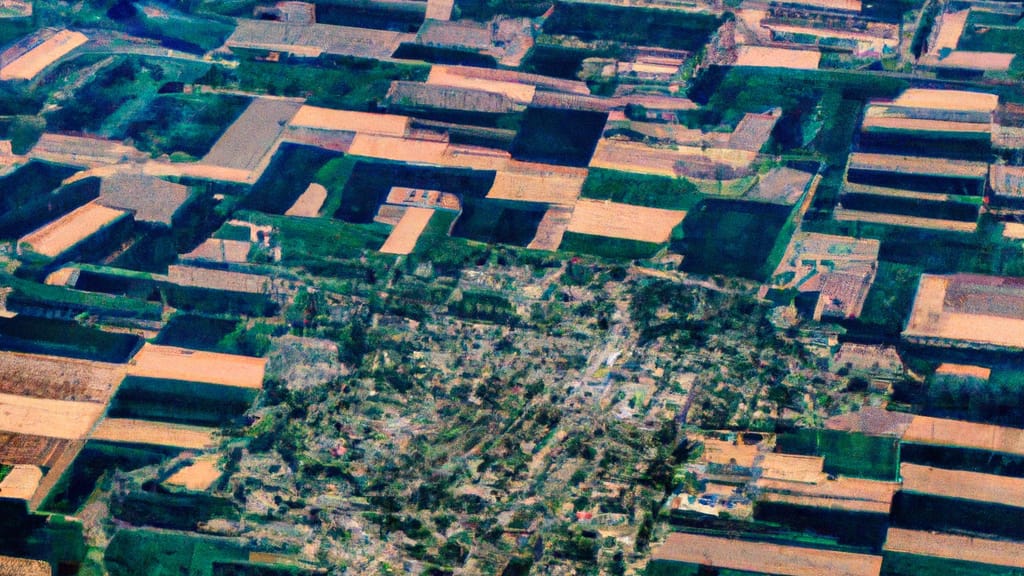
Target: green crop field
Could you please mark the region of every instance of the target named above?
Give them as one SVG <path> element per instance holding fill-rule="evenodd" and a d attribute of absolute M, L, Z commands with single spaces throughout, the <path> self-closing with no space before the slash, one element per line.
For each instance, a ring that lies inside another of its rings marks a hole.
<path fill-rule="evenodd" d="M 758 280 L 764 280 L 770 272 L 764 269 L 778 237 L 790 215 L 791 207 L 787 206 L 718 199 L 705 199 L 690 211 L 683 223 L 683 239 L 678 243 L 685 256 L 683 268 L 688 271 L 703 274 L 724 274 L 741 276 Z"/>
<path fill-rule="evenodd" d="M 225 424 L 246 411 L 258 392 L 251 389 L 183 381 L 153 379 L 130 376 L 125 378 L 111 402 L 108 412 L 109 417 L 143 419 L 203 426 L 217 426 Z"/>
<path fill-rule="evenodd" d="M 588 254 L 615 259 L 638 259 L 651 257 L 661 249 L 663 245 L 647 242 L 625 239 L 613 238 L 570 232 L 566 232 L 559 247 L 560 251 Z"/>
<path fill-rule="evenodd" d="M 201 536 L 194 534 L 131 528 L 119 530 L 111 541 L 106 553 L 105 566 L 111 576 L 168 576 L 182 574 L 193 576 L 214 576 L 214 562 L 223 561 L 247 561 L 248 553 L 239 540 Z"/>
<path fill-rule="evenodd" d="M 898 440 L 890 437 L 877 437 L 856 433 L 849 433 L 836 431 L 803 429 L 796 432 L 778 435 L 777 444 L 780 451 L 786 453 L 823 456 L 825 471 L 842 475 L 888 481 L 894 481 L 898 477 L 899 455 Z"/>
<path fill-rule="evenodd" d="M 656 208 L 683 210 L 689 210 L 698 204 L 703 197 L 699 192 L 697 186 L 684 178 L 673 178 L 636 174 L 596 168 L 590 170 L 582 188 L 582 197 Z"/>

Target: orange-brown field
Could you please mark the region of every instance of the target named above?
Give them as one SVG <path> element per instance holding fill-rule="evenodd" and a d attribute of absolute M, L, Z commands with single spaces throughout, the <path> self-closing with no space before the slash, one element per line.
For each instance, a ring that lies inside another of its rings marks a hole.
<path fill-rule="evenodd" d="M 19 239 L 19 245 L 27 245 L 35 252 L 50 257 L 56 257 L 103 228 L 128 215 L 125 211 L 110 208 L 91 202 L 44 226 Z"/>
<path fill-rule="evenodd" d="M 986 52 L 959 50 L 954 50 L 946 56 L 941 58 L 937 55 L 931 54 L 924 56 L 918 62 L 922 64 L 942 68 L 961 68 L 975 70 L 1002 71 L 1009 70 L 1017 54 L 1012 53 Z"/>
<path fill-rule="evenodd" d="M 562 241 L 572 215 L 572 207 L 558 206 L 552 206 L 546 211 L 539 224 L 534 238 L 527 247 L 531 249 L 553 251 L 557 250 Z"/>
<path fill-rule="evenodd" d="M 952 559 L 991 565 L 1018 568 L 1024 568 L 1024 545 L 1019 542 L 998 541 L 959 535 L 894 528 L 889 528 L 884 549 L 888 551 L 899 552 L 917 555 Z"/>
<path fill-rule="evenodd" d="M 939 375 L 956 376 L 974 378 L 987 381 L 991 374 L 991 368 L 973 365 L 968 365 L 949 363 L 942 363 L 936 370 L 934 374 Z"/>
<path fill-rule="evenodd" d="M 212 428 L 206 428 L 142 420 L 106 418 L 97 425 L 91 434 L 92 439 L 114 442 L 137 443 L 201 450 L 214 446 L 216 430 Z"/>
<path fill-rule="evenodd" d="M 121 365 L 58 357 L 0 351 L 0 393 L 46 399 L 104 403 L 110 398 L 115 388 L 125 374 L 125 368 Z"/>
<path fill-rule="evenodd" d="M 447 147 L 446 142 L 416 140 L 359 133 L 354 139 L 348 153 L 354 155 L 398 161 L 441 164 Z"/>
<path fill-rule="evenodd" d="M 820 52 L 812 50 L 799 50 L 754 46 L 740 46 L 735 65 L 740 66 L 788 68 L 793 69 L 817 69 L 821 58 Z"/>
<path fill-rule="evenodd" d="M 488 198 L 566 205 L 571 205 L 578 199 L 588 170 L 580 168 L 567 168 L 515 162 L 510 162 L 507 170 L 498 170 L 491 189 L 488 193 Z"/>
<path fill-rule="evenodd" d="M 323 185 L 314 182 L 310 184 L 304 192 L 284 214 L 288 216 L 313 217 L 318 216 L 319 211 L 327 197 L 328 191 Z"/>
<path fill-rule="evenodd" d="M 1013 428 L 923 416 L 915 416 L 901 439 L 905 442 L 934 445 L 954 446 L 1017 455 L 1024 455 L 1024 430 Z"/>
<path fill-rule="evenodd" d="M 835 480 L 824 480 L 816 484 L 809 484 L 763 479 L 757 480 L 756 487 L 762 491 L 758 501 L 787 503 L 795 505 L 885 514 L 889 513 L 894 496 L 900 484 L 842 477 Z"/>
<path fill-rule="evenodd" d="M 106 408 L 102 403 L 82 402 L 22 397 L 9 394 L 0 394 L 0 431 L 64 439 L 80 439 L 86 436 Z"/>
<path fill-rule="evenodd" d="M 904 91 L 893 101 L 894 105 L 911 108 L 921 108 L 962 111 L 992 112 L 998 107 L 998 95 L 992 93 L 956 90 L 945 90 L 912 88 Z"/>
<path fill-rule="evenodd" d="M 824 480 L 826 476 L 823 471 L 824 458 L 819 456 L 810 456 L 770 453 L 764 455 L 760 465 L 762 469 L 762 478 L 791 482 L 808 483 L 813 484 Z"/>
<path fill-rule="evenodd" d="M 88 41 L 87 37 L 79 32 L 63 30 L 15 60 L 0 68 L 0 80 L 22 79 L 27 80 L 33 78 L 48 66 Z"/>
<path fill-rule="evenodd" d="M 945 304 L 947 289 L 952 281 L 949 277 L 924 274 L 921 278 L 909 320 L 903 334 L 909 338 L 925 339 L 932 338 L 964 341 L 1016 348 L 1024 348 L 1024 318 L 1017 318 L 974 313 L 967 313 L 949 309 Z"/>
<path fill-rule="evenodd" d="M 951 498 L 1001 504 L 1008 506 L 1024 507 L 1024 479 L 959 470 L 950 470 L 907 463 L 902 463 L 900 472 L 903 480 L 903 490 L 913 492 Z"/>
<path fill-rule="evenodd" d="M 132 376 L 161 379 L 189 381 L 257 389 L 261 388 L 265 371 L 266 359 L 185 349 L 176 347 L 156 345 L 147 342 L 129 363 L 128 374 Z"/>
<path fill-rule="evenodd" d="M 794 576 L 879 576 L 882 558 L 877 556 L 782 545 L 763 542 L 753 542 L 727 538 L 675 532 L 669 535 L 664 544 L 653 552 L 653 560 L 667 560 L 734 570 Z"/>
<path fill-rule="evenodd" d="M 291 125 L 325 130 L 346 131 L 397 137 L 401 137 L 406 134 L 410 120 L 407 116 L 339 110 L 303 105 L 290 121 Z"/>
<path fill-rule="evenodd" d="M 39 467 L 32 465 L 15 465 L 5 478 L 0 483 L 0 498 L 6 498 L 26 500 L 30 500 L 36 492 L 43 477 L 43 472 Z"/>
<path fill-rule="evenodd" d="M 416 242 L 434 213 L 433 209 L 417 207 L 408 207 L 398 224 L 393 230 L 381 248 L 379 252 L 391 254 L 409 254 L 415 248 Z"/>
<path fill-rule="evenodd" d="M 52 576 L 53 570 L 50 564 L 44 561 L 27 559 L 8 556 L 0 556 L 0 576 Z"/>
<path fill-rule="evenodd" d="M 243 240 L 231 240 L 215 238 L 209 238 L 189 253 L 181 255 L 182 260 L 205 260 L 209 261 L 242 263 L 247 262 L 248 256 L 253 244 Z"/>
<path fill-rule="evenodd" d="M 836 221 L 858 221 L 908 227 L 933 229 L 960 232 L 973 232 L 977 227 L 977 222 L 968 222 L 927 218 L 851 210 L 836 207 L 833 214 Z"/>
<path fill-rule="evenodd" d="M 427 81 L 428 84 L 447 86 L 479 90 L 501 94 L 519 103 L 530 103 L 533 99 L 536 89 L 534 85 L 472 77 L 458 73 L 460 68 L 453 68 L 441 65 L 436 65 L 431 68 Z"/>
<path fill-rule="evenodd" d="M 651 208 L 598 200 L 582 199 L 576 203 L 567 231 L 578 233 L 657 243 L 663 243 L 669 240 L 673 228 L 683 221 L 686 212 L 681 211 Z"/>
<path fill-rule="evenodd" d="M 181 486 L 190 490 L 199 491 L 207 490 L 222 474 L 217 464 L 217 454 L 211 454 L 196 458 L 193 463 L 180 469 L 164 481 L 168 484 Z"/>

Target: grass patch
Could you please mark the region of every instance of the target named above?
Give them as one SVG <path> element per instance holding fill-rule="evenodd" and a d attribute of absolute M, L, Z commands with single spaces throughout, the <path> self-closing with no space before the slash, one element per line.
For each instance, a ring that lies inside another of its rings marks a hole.
<path fill-rule="evenodd" d="M 159 96 L 142 112 L 134 117 L 120 138 L 131 138 L 139 149 L 157 155 L 181 152 L 197 158 L 205 155 L 231 123 L 244 111 L 251 99 L 239 96 L 211 94 L 182 95 Z"/>
<path fill-rule="evenodd" d="M 582 197 L 656 208 L 690 211 L 703 198 L 696 185 L 684 178 L 677 178 L 643 175 L 598 168 L 590 170 L 582 188 Z"/>
<path fill-rule="evenodd" d="M 570 232 L 566 232 L 559 247 L 560 251 L 590 254 L 612 259 L 634 259 L 649 258 L 658 252 L 664 245 L 634 240 L 614 238 Z"/>
<path fill-rule="evenodd" d="M 77 168 L 34 160 L 0 179 L 0 215 L 4 215 L 40 198 L 46 198 L 51 192 L 60 187 L 62 181 L 77 172 Z"/>
<path fill-rule="evenodd" d="M 887 481 L 896 481 L 899 471 L 899 439 L 890 437 L 870 436 L 862 434 L 828 430 L 803 429 L 792 433 L 780 434 L 777 438 L 777 446 L 782 453 L 823 456 L 825 460 L 824 467 L 826 472 L 856 477 Z"/>
<path fill-rule="evenodd" d="M 324 218 L 304 218 L 284 216 L 276 216 L 254 213 L 245 213 L 238 216 L 259 225 L 270 225 L 278 230 L 278 236 L 282 249 L 282 261 L 287 265 L 305 266 L 312 261 L 320 260 L 325 261 L 360 257 L 365 251 L 378 251 L 390 233 L 391 227 L 383 224 L 373 223 L 360 225 Z"/>
<path fill-rule="evenodd" d="M 238 540 L 197 535 L 193 533 L 179 533 L 132 528 L 119 530 L 106 549 L 105 566 L 111 576 L 148 576 L 160 574 L 188 574 L 192 576 L 214 576 L 214 566 L 215 562 L 248 561 L 248 552 Z"/>
<path fill-rule="evenodd" d="M 122 363 L 127 361 L 142 340 L 136 335 L 106 332 L 96 328 L 84 326 L 72 321 L 28 317 L 19 315 L 13 318 L 0 318 L 0 347 L 7 350 L 65 356 L 104 362 Z"/>
<path fill-rule="evenodd" d="M 282 214 L 289 209 L 329 161 L 341 158 L 341 153 L 308 146 L 289 143 L 283 143 L 274 156 L 270 164 L 243 203 L 245 208 L 273 214 Z"/>
<path fill-rule="evenodd" d="M 428 66 L 389 63 L 346 57 L 324 57 L 313 63 L 272 63 L 243 60 L 235 70 L 219 69 L 219 78 L 210 77 L 205 80 L 215 85 L 223 84 L 253 91 L 264 91 L 271 94 L 308 98 L 308 105 L 357 110 L 376 110 L 378 102 L 383 100 L 393 80 L 424 81 L 429 73 Z"/>
<path fill-rule="evenodd" d="M 449 236 L 449 231 L 458 215 L 448 211 L 436 211 L 420 236 L 410 258 L 430 262 L 436 272 L 442 275 L 454 276 L 467 266 L 484 264 L 490 255 L 490 248 L 485 245 Z"/>
<path fill-rule="evenodd" d="M 557 2 L 553 14 L 544 23 L 544 33 L 576 36 L 584 41 L 612 41 L 635 45 L 652 46 L 691 51 L 699 50 L 725 19 L 713 15 L 644 8 L 590 4 Z"/>

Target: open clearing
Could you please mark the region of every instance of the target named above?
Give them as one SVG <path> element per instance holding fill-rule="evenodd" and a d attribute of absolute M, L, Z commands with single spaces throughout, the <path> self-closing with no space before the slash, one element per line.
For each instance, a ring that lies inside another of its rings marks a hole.
<path fill-rule="evenodd" d="M 739 571 L 764 572 L 767 566 L 771 573 L 786 576 L 820 576 L 824 574 L 835 576 L 876 576 L 880 573 L 882 558 L 877 556 L 782 545 L 762 542 L 752 542 L 734 539 L 682 533 L 669 534 L 665 543 L 654 552 L 652 560 L 667 560 Z"/>
<path fill-rule="evenodd" d="M 896 528 L 889 528 L 884 548 L 885 551 L 900 552 L 923 556 L 953 559 L 990 565 L 1024 568 L 1024 545 L 1018 542 L 998 541 L 972 537 L 926 531 L 918 531 Z"/>
<path fill-rule="evenodd" d="M 809 50 L 796 50 L 756 46 L 740 46 L 735 66 L 768 67 L 798 69 L 817 69 L 821 58 L 820 52 Z"/>
<path fill-rule="evenodd" d="M 46 399 L 104 403 L 108 400 L 125 373 L 125 367 L 121 365 L 59 357 L 28 354 L 0 351 L 0 393 Z"/>
<path fill-rule="evenodd" d="M 179 470 L 165 480 L 166 484 L 181 486 L 190 490 L 199 491 L 205 491 L 223 474 L 217 465 L 217 454 L 211 454 L 197 458 L 194 463 Z"/>
<path fill-rule="evenodd" d="M 146 343 L 131 361 L 128 370 L 129 376 L 197 382 L 256 389 L 261 388 L 267 359 L 192 350 Z"/>
<path fill-rule="evenodd" d="M 669 240 L 672 230 L 682 221 L 686 214 L 682 211 L 658 209 L 597 200 L 581 199 L 576 204 L 567 230 L 571 232 L 656 243 L 663 243 Z"/>
<path fill-rule="evenodd" d="M 205 449 L 214 445 L 214 439 L 215 429 L 143 420 L 111 418 L 106 418 L 97 425 L 91 436 L 92 439 L 116 442 L 149 444 L 154 445 L 192 449 Z"/>
<path fill-rule="evenodd" d="M 0 394 L 0 430 L 20 434 L 25 434 L 64 439 L 80 439 L 85 437 L 104 411 L 105 405 L 89 402 L 77 402 L 23 397 L 7 394 Z"/>
<path fill-rule="evenodd" d="M 261 98 L 253 101 L 232 125 L 225 132 L 203 159 L 203 163 L 221 167 L 254 171 L 270 152 L 283 130 L 285 124 L 302 108 L 300 103 L 288 100 L 265 98 Z"/>
<path fill-rule="evenodd" d="M 63 30 L 26 53 L 12 62 L 0 68 L 0 80 L 6 80 L 17 79 L 28 80 L 33 78 L 48 66 L 78 47 L 86 43 L 88 39 L 85 35 L 78 32 Z"/>
<path fill-rule="evenodd" d="M 398 224 L 392 231 L 379 252 L 393 254 L 410 254 L 415 247 L 416 242 L 434 213 L 432 209 L 417 207 L 408 207 Z"/>
<path fill-rule="evenodd" d="M 347 131 L 397 137 L 401 137 L 405 135 L 408 129 L 410 119 L 406 116 L 331 109 L 305 105 L 291 118 L 290 125 L 324 130 Z"/>
<path fill-rule="evenodd" d="M 320 210 L 328 195 L 328 191 L 323 185 L 313 182 L 307 188 L 303 193 L 285 213 L 286 216 L 312 217 L 318 216 Z"/>
<path fill-rule="evenodd" d="M 128 215 L 125 211 L 106 207 L 96 203 L 92 202 L 76 209 L 55 221 L 32 232 L 19 240 L 19 245 L 26 244 L 35 252 L 52 258 L 57 256 L 94 234 L 103 228 Z"/>

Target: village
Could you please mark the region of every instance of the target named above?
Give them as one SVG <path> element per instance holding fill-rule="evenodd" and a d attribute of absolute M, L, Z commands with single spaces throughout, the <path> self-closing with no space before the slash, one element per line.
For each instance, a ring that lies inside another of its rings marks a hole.
<path fill-rule="evenodd" d="M 1024 5 L 998 0 L 524 0 L 216 1 L 0 0 L 0 576 L 417 574 L 816 575 L 1024 574 L 1024 361 Z"/>

